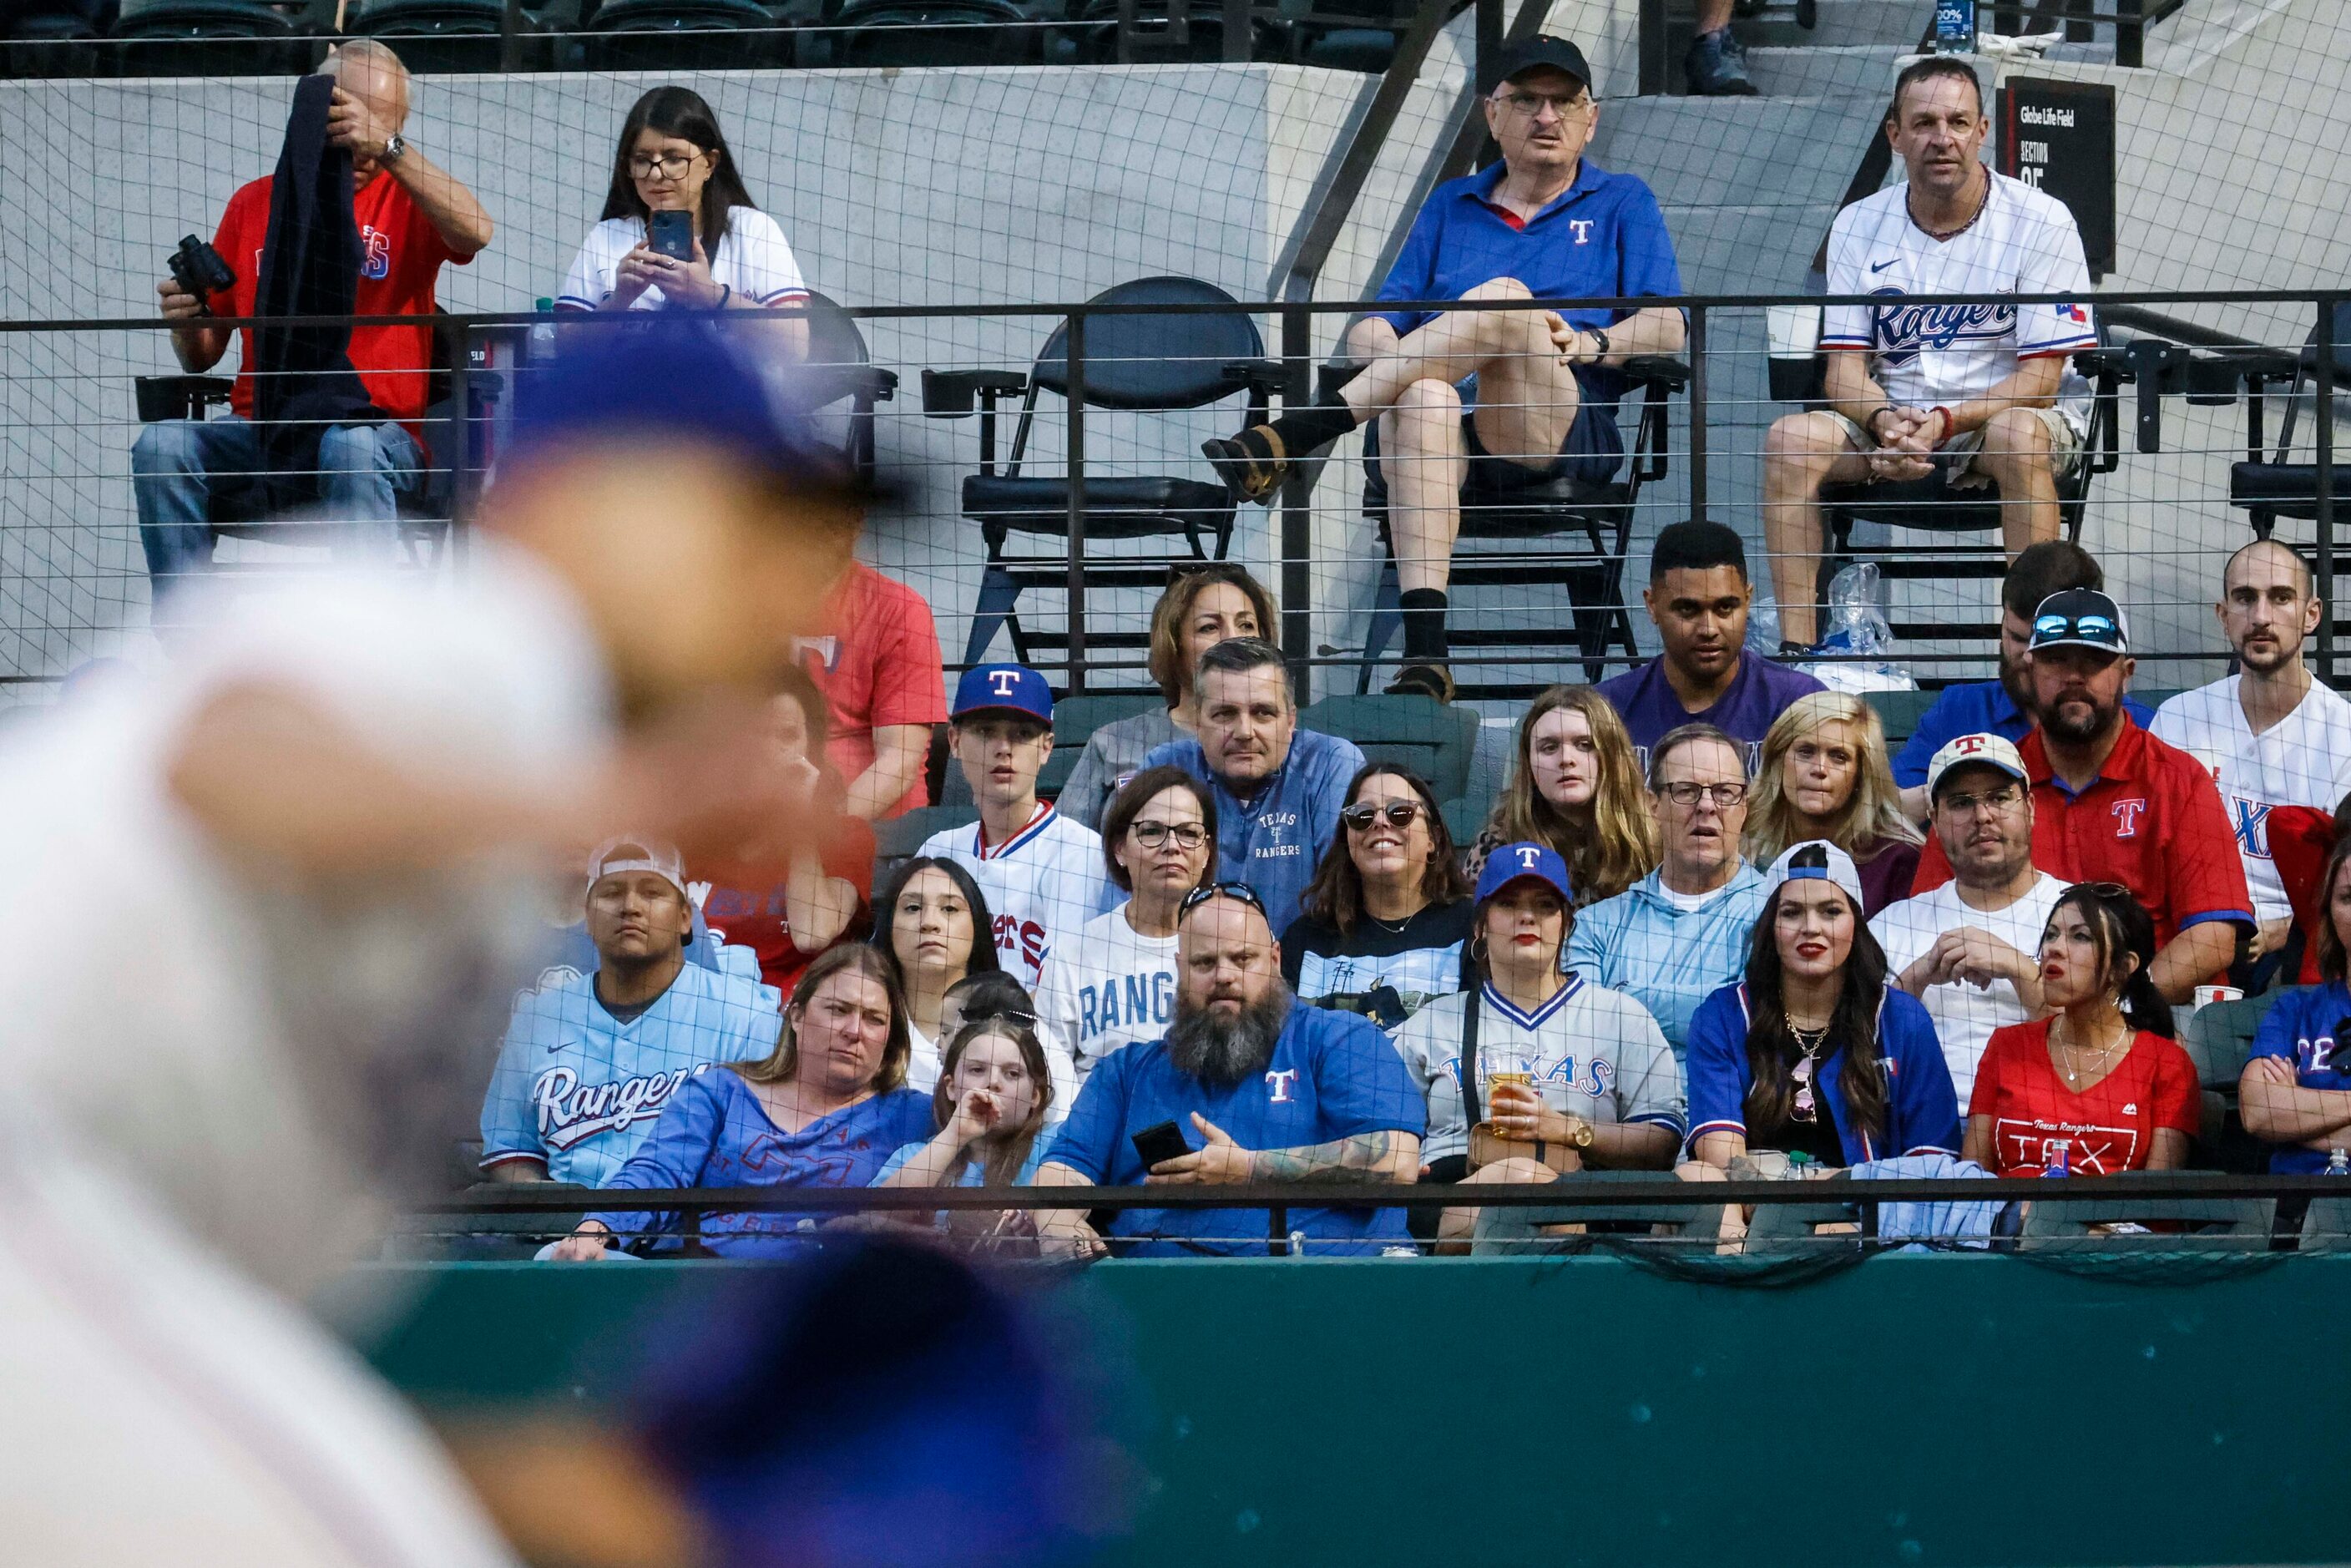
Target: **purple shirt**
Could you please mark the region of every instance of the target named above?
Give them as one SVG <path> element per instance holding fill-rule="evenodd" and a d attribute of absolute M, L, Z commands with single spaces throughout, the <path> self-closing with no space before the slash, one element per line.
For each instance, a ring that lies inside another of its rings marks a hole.
<path fill-rule="evenodd" d="M 1645 775 L 1651 747 L 1667 733 L 1686 724 L 1711 723 L 1747 746 L 1749 772 L 1755 770 L 1762 739 L 1778 715 L 1798 697 L 1826 689 L 1813 676 L 1762 658 L 1748 649 L 1740 653 L 1736 679 L 1711 707 L 1698 713 L 1687 711 L 1667 678 L 1662 657 L 1602 682 L 1597 688 L 1623 718 Z"/>

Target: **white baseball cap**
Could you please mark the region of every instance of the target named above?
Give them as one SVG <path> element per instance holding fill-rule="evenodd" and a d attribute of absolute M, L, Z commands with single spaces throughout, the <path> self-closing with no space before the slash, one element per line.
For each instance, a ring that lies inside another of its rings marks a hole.
<path fill-rule="evenodd" d="M 1854 903 L 1856 915 L 1865 901 L 1857 868 L 1848 853 L 1828 841 L 1814 840 L 1792 845 L 1773 862 L 1765 879 L 1774 894 L 1792 880 L 1824 879 L 1847 893 Z"/>
<path fill-rule="evenodd" d="M 590 857 L 586 890 L 591 894 L 596 884 L 606 876 L 642 871 L 661 876 L 676 889 L 681 897 L 689 897 L 681 854 L 674 847 L 644 838 L 615 838 L 600 844 Z"/>
<path fill-rule="evenodd" d="M 1927 779 L 1929 801 L 1935 798 L 1941 778 L 1952 768 L 1962 765 L 1981 764 L 1993 768 L 2018 780 L 2030 783 L 2030 776 L 2015 745 L 2004 737 L 1991 732 L 1959 736 L 1939 748 L 1928 762 Z"/>

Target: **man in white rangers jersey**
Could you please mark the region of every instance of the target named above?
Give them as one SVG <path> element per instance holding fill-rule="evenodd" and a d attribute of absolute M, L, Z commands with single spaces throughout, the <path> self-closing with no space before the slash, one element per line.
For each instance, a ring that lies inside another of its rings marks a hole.
<path fill-rule="evenodd" d="M 716 1064 L 765 1057 L 778 1041 L 782 999 L 773 987 L 687 962 L 684 947 L 693 913 L 680 855 L 666 845 L 613 840 L 591 856 L 585 897 L 587 928 L 597 966 L 586 975 L 568 967 L 549 971 L 517 998 L 482 1113 L 483 1167 L 494 1179 L 601 1186 L 634 1153 L 669 1099 L 688 1078 Z"/>
<path fill-rule="evenodd" d="M 2088 387 L 2069 371 L 2069 356 L 2097 342 L 2085 297 L 2091 288 L 2079 233 L 2067 208 L 2032 186 L 1990 171 L 1980 157 L 1989 126 L 1973 69 L 1952 56 L 1917 61 L 1899 75 L 1885 129 L 1908 179 L 1840 211 L 1827 246 L 1827 294 L 1885 296 L 1888 304 L 1828 306 L 1823 316 L 1826 407 L 1776 421 L 1766 441 L 1764 524 L 1784 643 L 1808 648 L 1817 633 L 1815 576 L 1823 542 L 1819 497 L 1824 484 L 1940 477 L 1938 493 L 1998 487 L 2007 554 L 2058 534 L 2057 479 L 2081 459 L 2087 429 Z M 2073 296 L 2058 304 L 1903 302 L 1908 298 L 1970 294 Z"/>
<path fill-rule="evenodd" d="M 950 857 L 969 871 L 988 903 L 1000 964 L 1034 992 L 1047 955 L 1057 937 L 1073 933 L 1119 901 L 1105 872 L 1100 836 L 1038 800 L 1035 782 L 1053 747 L 1051 692 L 1042 674 L 1020 664 L 977 665 L 961 676 L 950 716 L 949 742 L 980 812 L 978 824 L 934 833 L 921 847 L 921 855 Z"/>
<path fill-rule="evenodd" d="M 2159 706 L 2150 729 L 2157 737 L 2189 753 L 2211 770 L 2226 807 L 2254 903 L 2256 957 L 2283 949 L 2294 913 L 2272 852 L 2273 835 L 2284 822 L 2280 811 L 2312 810 L 2331 814 L 2351 786 L 2351 703 L 2315 679 L 2304 660 L 2303 644 L 2326 610 L 2309 568 L 2287 545 L 2263 539 L 2241 547 L 2228 561 L 2216 614 L 2241 673 L 2174 696 Z"/>

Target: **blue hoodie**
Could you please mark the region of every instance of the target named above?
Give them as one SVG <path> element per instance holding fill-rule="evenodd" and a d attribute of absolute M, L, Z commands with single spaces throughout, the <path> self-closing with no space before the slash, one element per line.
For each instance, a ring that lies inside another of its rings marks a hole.
<path fill-rule="evenodd" d="M 1565 966 L 1588 982 L 1635 997 L 1654 1015 L 1678 1060 L 1684 1059 L 1690 1021 L 1709 994 L 1743 977 L 1751 931 L 1771 891 L 1761 872 L 1743 862 L 1729 883 L 1698 910 L 1681 910 L 1664 890 L 1660 873 L 1654 873 L 1621 894 L 1586 907 L 1577 916 L 1566 947 Z"/>

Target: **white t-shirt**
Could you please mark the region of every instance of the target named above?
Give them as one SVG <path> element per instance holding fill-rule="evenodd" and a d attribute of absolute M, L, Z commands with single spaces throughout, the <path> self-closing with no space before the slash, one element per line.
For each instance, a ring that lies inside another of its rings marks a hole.
<path fill-rule="evenodd" d="M 719 283 L 766 307 L 805 298 L 810 293 L 799 265 L 776 220 L 758 209 L 739 206 L 729 209 L 728 231 L 709 260 L 712 276 Z M 571 264 L 557 300 L 558 308 L 599 309 L 615 290 L 618 265 L 628 253 L 646 240 L 646 225 L 643 218 L 626 217 L 603 220 L 591 229 Z M 630 307 L 633 309 L 656 309 L 664 301 L 658 286 L 647 288 Z"/>
<path fill-rule="evenodd" d="M 1687 1134 L 1687 1103 L 1681 1071 L 1655 1019 L 1636 999 L 1591 984 L 1571 973 L 1562 989 L 1532 1015 L 1522 1013 L 1488 985 L 1479 993 L 1479 1057 L 1481 1071 L 1531 1071 L 1546 1106 L 1597 1124 L 1644 1122 L 1669 1128 L 1678 1139 Z M 1468 1138 L 1459 1076 L 1464 1013 L 1470 992 L 1455 992 L 1428 1000 L 1396 1033 L 1395 1047 L 1428 1100 L 1428 1121 L 1422 1162 L 1467 1154 Z M 1479 1083 L 1481 1109 L 1488 1090 Z"/>
<path fill-rule="evenodd" d="M 1984 208 L 1970 228 L 1947 241 L 1937 241 L 1917 226 L 1908 213 L 1907 183 L 1890 187 L 1843 208 L 1834 222 L 1827 252 L 1828 294 L 1907 296 L 2001 293 L 2090 295 L 2092 288 L 2078 229 L 2064 204 L 2022 182 L 1992 172 Z M 1875 378 L 1895 403 L 1920 408 L 1955 405 L 1980 396 L 2014 371 L 2020 359 L 2068 354 L 2097 344 L 2088 305 L 1905 305 L 1897 302 L 1876 307 L 1830 306 L 1824 311 L 1822 348 L 1871 350 Z M 2091 389 L 2069 366 L 2059 392 L 2059 406 L 2079 433 L 2086 433 Z"/>
<path fill-rule="evenodd" d="M 1001 966 L 1035 994 L 1047 952 L 1063 937 L 1073 936 L 1087 922 L 1123 898 L 1108 877 L 1099 835 L 1041 802 L 1027 824 L 1001 845 L 986 846 L 979 824 L 935 832 L 920 848 L 922 856 L 951 858 L 972 874 L 987 904 Z"/>
<path fill-rule="evenodd" d="M 1071 1050 L 1081 1084 L 1095 1062 L 1123 1045 L 1163 1039 L 1174 1017 L 1177 938 L 1144 936 L 1133 929 L 1123 905 L 1093 918 L 1049 954 L 1036 994 L 1039 1015 Z"/>
<path fill-rule="evenodd" d="M 1986 914 L 1962 904 L 1956 882 L 1887 906 L 1868 923 L 1884 950 L 1894 979 L 1924 956 L 1945 932 L 1970 926 L 1980 929 L 2031 957 L 2037 955 L 2044 929 L 2056 901 L 2070 883 L 2042 872 L 2027 893 L 2003 910 Z M 2029 1014 L 2011 982 L 2001 980 L 1984 989 L 1962 979 L 1929 986 L 1921 999 L 1931 1017 L 1963 1112 L 1970 1096 L 1979 1064 L 1991 1033 L 1997 1029 L 2028 1021 Z"/>
<path fill-rule="evenodd" d="M 2241 675 L 2231 675 L 2216 683 L 2180 693 L 2161 705 L 2149 729 L 2156 737 L 2191 754 L 2212 773 L 2227 810 L 2260 921 L 2289 918 L 2293 911 L 2272 854 L 2265 821 L 2271 810 L 2283 806 L 2306 807 L 2332 812 L 2351 786 L 2351 702 L 2315 680 L 2292 714 L 2260 736 L 2253 735 L 2239 700 Z"/>
<path fill-rule="evenodd" d="M 149 1347 L 150 1374 L 134 1389 L 108 1385 L 105 1417 L 75 1428 L 87 1499 L 49 1512 L 88 1521 L 91 1544 L 132 1538 L 109 1511 L 184 1490 L 167 1477 L 204 1473 L 222 1488 L 187 1526 L 212 1535 L 159 1535 L 161 1556 L 184 1562 L 507 1563 L 428 1446 L 359 1367 L 292 1315 L 268 1322 L 270 1298 L 236 1273 L 291 1295 L 310 1288 L 363 1235 L 384 1150 L 432 1155 L 480 1087 L 463 1074 L 538 954 L 544 895 L 523 866 L 496 862 L 374 881 L 323 899 L 249 881 L 225 861 L 170 792 L 165 774 L 181 731 L 220 692 L 258 683 L 286 687 L 422 779 L 550 789 L 599 765 L 607 726 L 601 657 L 568 597 L 534 565 L 481 540 L 462 580 L 302 578 L 293 591 L 246 595 L 161 678 L 108 687 L 9 734 L 0 756 L 0 812 L 22 823 L 0 920 L 0 1121 L 44 1145 L 40 1169 L 10 1188 L 13 1236 L 50 1218 L 65 1227 L 48 1251 L 8 1248 L 11 1333 L 65 1342 L 71 1328 L 16 1313 L 87 1314 L 92 1293 L 132 1310 L 152 1294 L 201 1300 L 206 1327 L 200 1397 L 145 1326 L 127 1315 L 99 1337 Z M 56 1440 L 35 1414 L 54 1389 L 0 1400 L 0 1451 L 24 1455 Z M 340 1538 L 357 1526 L 360 1545 L 308 1555 L 235 1548 L 285 1532 Z M 449 1125 L 401 1124 L 404 1102 L 439 1085 Z M 102 1186 L 119 1225 L 70 1220 L 74 1206 Z M 130 1560 L 95 1548 L 33 1553 L 42 1561 Z M 300 1487 L 277 1474 L 290 1454 L 311 1461 Z M 136 1240 L 152 1231 L 175 1239 L 161 1250 Z M 154 1434 L 189 1432 L 185 1452 Z M 216 1408 L 192 1423 L 191 1399 Z M 233 593 L 225 580 L 192 591 Z"/>

